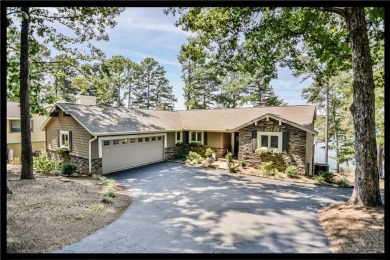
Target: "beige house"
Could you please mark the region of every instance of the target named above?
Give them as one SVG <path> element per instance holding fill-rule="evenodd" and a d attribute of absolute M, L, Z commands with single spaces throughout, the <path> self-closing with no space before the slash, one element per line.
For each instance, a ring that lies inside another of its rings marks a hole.
<path fill-rule="evenodd" d="M 43 124 L 41 129 L 46 131 L 46 146 L 49 156 L 57 156 L 56 150 L 61 147 L 69 150 L 69 160 L 78 165 L 79 170 L 88 173 L 108 173 L 164 160 L 169 159 L 174 155 L 179 144 L 199 143 L 205 147 L 211 147 L 220 158 L 230 151 L 241 160 L 245 160 L 254 165 L 261 163 L 261 158 L 254 153 L 257 147 L 266 147 L 279 150 L 283 154 L 285 163 L 296 165 L 306 174 L 313 174 L 314 144 L 314 137 L 317 133 L 313 128 L 316 112 L 315 106 L 304 105 L 298 106 L 263 107 L 231 109 L 219 109 L 176 111 L 168 111 L 99 106 L 95 105 L 94 97 L 77 95 L 76 104 L 58 103 L 52 108 L 49 118 Z"/>
<path fill-rule="evenodd" d="M 7 151 L 12 148 L 13 152 L 13 157 L 21 157 L 21 149 L 20 114 L 20 107 L 19 103 L 13 102 L 7 102 L 7 120 L 6 125 Z M 31 125 L 32 133 L 31 131 L 32 151 L 41 151 L 41 149 L 46 149 L 45 132 L 40 130 L 40 128 L 47 118 L 47 116 L 34 115 L 31 119 Z M 46 109 L 51 109 L 53 106 L 47 106 Z"/>

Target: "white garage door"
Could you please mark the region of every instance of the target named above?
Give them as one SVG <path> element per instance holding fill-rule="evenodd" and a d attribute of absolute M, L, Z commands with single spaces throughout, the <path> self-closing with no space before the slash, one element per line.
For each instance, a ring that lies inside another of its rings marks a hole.
<path fill-rule="evenodd" d="M 155 162 L 162 161 L 164 158 L 164 136 L 152 136 L 154 137 L 132 138 L 109 140 L 103 141 L 102 146 L 102 167 L 103 173 L 107 173 L 130 168 Z"/>

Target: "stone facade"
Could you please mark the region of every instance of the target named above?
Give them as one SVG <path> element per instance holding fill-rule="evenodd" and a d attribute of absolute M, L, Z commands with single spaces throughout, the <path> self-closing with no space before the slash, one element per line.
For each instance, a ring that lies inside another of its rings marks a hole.
<path fill-rule="evenodd" d="M 62 160 L 62 161 L 76 165 L 78 173 L 85 174 L 89 175 L 89 160 L 85 158 L 83 158 L 69 154 L 59 154 L 58 152 L 50 150 L 47 150 L 47 154 L 50 159 L 55 160 Z M 100 158 L 98 159 L 92 159 L 91 162 L 92 166 L 91 168 L 92 174 L 102 174 L 102 159 Z"/>
<path fill-rule="evenodd" d="M 269 118 L 269 121 L 265 119 L 258 121 L 258 125 L 252 124 L 239 130 L 239 145 L 238 160 L 245 160 L 249 166 L 258 167 L 262 162 L 269 161 L 273 161 L 279 171 L 284 171 L 288 166 L 293 165 L 297 166 L 300 170 L 302 174 L 307 174 L 306 165 L 306 132 L 291 125 L 285 123 L 279 124 L 279 121 Z M 282 155 L 257 155 L 252 147 L 257 147 L 252 142 L 258 142 L 254 139 L 252 139 L 252 131 L 272 132 L 282 132 L 289 131 L 288 149 L 287 153 L 283 151 Z"/>
<path fill-rule="evenodd" d="M 205 147 L 191 147 L 188 145 L 179 145 L 181 146 L 177 146 L 169 147 L 165 148 L 165 160 L 172 160 L 176 156 L 180 157 L 181 156 L 185 156 L 191 151 L 195 152 L 199 154 L 204 157 L 207 148 Z M 227 153 L 228 153 L 229 149 L 223 148 L 225 149 L 219 148 L 211 148 L 216 154 L 216 158 L 224 158 Z"/>

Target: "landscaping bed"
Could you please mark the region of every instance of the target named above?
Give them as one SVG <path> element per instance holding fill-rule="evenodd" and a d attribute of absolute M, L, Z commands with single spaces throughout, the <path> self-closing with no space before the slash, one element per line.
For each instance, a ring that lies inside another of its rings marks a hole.
<path fill-rule="evenodd" d="M 7 175 L 9 187 L 14 194 L 7 195 L 7 253 L 41 253 L 48 252 L 78 241 L 88 235 L 102 228 L 118 218 L 131 202 L 130 194 L 125 188 L 108 180 L 77 175 L 68 177 L 45 174 L 35 174 L 35 180 L 20 180 L 20 165 L 8 165 Z M 114 189 L 114 195 L 109 203 L 102 202 L 103 198 L 107 195 L 108 189 Z"/>

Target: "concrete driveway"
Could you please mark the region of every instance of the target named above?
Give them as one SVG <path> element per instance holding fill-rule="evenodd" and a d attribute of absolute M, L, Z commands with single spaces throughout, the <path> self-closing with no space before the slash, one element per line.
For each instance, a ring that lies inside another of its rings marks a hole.
<path fill-rule="evenodd" d="M 165 162 L 111 174 L 106 176 L 118 180 L 130 190 L 133 200 L 131 206 L 113 223 L 75 243 L 52 253 L 219 253 L 329 253 L 328 241 L 316 217 L 316 212 L 321 206 L 335 202 L 347 201 L 352 192 L 352 188 L 340 188 L 307 184 L 297 184 L 211 170 L 174 163 Z"/>

